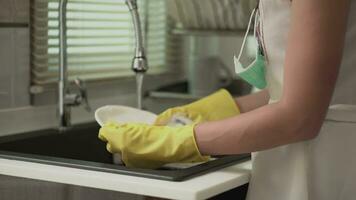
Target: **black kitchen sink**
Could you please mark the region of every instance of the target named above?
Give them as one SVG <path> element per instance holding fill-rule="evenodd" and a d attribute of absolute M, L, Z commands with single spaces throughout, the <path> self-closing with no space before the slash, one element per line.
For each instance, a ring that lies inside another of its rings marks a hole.
<path fill-rule="evenodd" d="M 91 170 L 128 175 L 173 181 L 180 181 L 235 164 L 250 159 L 250 154 L 230 156 L 222 156 L 208 162 L 193 166 L 183 168 L 171 166 L 155 170 L 132 168 L 128 168 L 122 165 L 114 164 L 112 155 L 106 151 L 106 144 L 97 138 L 99 127 L 95 122 L 91 124 L 86 124 L 78 125 L 65 131 L 60 131 L 56 129 L 51 129 L 0 137 L 0 158 L 33 162 Z"/>

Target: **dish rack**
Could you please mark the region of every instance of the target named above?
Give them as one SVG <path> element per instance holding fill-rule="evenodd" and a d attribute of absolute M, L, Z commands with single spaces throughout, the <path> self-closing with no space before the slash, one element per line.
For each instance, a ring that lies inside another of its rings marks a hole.
<path fill-rule="evenodd" d="M 176 23 L 176 29 L 181 30 L 188 30 L 211 31 L 231 31 L 242 30 L 246 28 L 248 23 L 249 17 L 251 12 L 256 5 L 258 0 L 170 0 L 170 12 L 171 16 Z"/>

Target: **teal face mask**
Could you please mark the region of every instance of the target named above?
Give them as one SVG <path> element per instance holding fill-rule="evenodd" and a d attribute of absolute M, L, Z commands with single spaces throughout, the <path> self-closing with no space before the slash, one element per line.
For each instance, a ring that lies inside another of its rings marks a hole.
<path fill-rule="evenodd" d="M 256 52 L 256 57 L 254 61 L 247 67 L 244 67 L 241 62 L 242 53 L 243 53 L 248 35 L 251 25 L 253 17 L 256 14 L 254 30 L 254 37 L 256 40 L 256 30 L 258 18 L 256 13 L 256 9 L 254 9 L 251 15 L 248 27 L 244 38 L 240 52 L 238 58 L 234 57 L 235 66 L 235 70 L 238 76 L 245 81 L 251 85 L 259 89 L 262 89 L 266 88 L 267 84 L 265 76 L 265 58 L 263 54 L 262 53 L 262 48 L 258 45 Z"/>

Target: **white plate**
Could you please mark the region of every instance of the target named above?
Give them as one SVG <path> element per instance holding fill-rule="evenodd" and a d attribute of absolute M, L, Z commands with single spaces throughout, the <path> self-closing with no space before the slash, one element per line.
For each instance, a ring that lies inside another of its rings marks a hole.
<path fill-rule="evenodd" d="M 149 112 L 130 107 L 125 106 L 113 105 L 109 105 L 100 108 L 96 110 L 95 114 L 95 118 L 98 123 L 102 126 L 106 123 L 108 122 L 125 123 L 137 122 L 142 123 L 153 124 L 157 116 L 156 114 Z"/>

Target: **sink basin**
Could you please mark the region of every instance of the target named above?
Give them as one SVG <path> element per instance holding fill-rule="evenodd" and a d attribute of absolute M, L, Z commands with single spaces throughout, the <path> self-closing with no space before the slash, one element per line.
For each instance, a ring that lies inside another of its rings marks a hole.
<path fill-rule="evenodd" d="M 151 178 L 173 181 L 182 181 L 202 174 L 238 163 L 250 159 L 250 155 L 223 156 L 208 162 L 186 167 L 176 167 L 172 165 L 155 170 L 130 168 L 120 165 L 114 164 L 112 155 L 106 151 L 106 144 L 97 138 L 99 127 L 95 122 L 91 124 L 82 124 L 61 132 L 55 129 L 51 129 L 25 133 L 8 136 L 0 137 L 0 158 L 11 159 L 62 166 L 113 173 Z"/>

